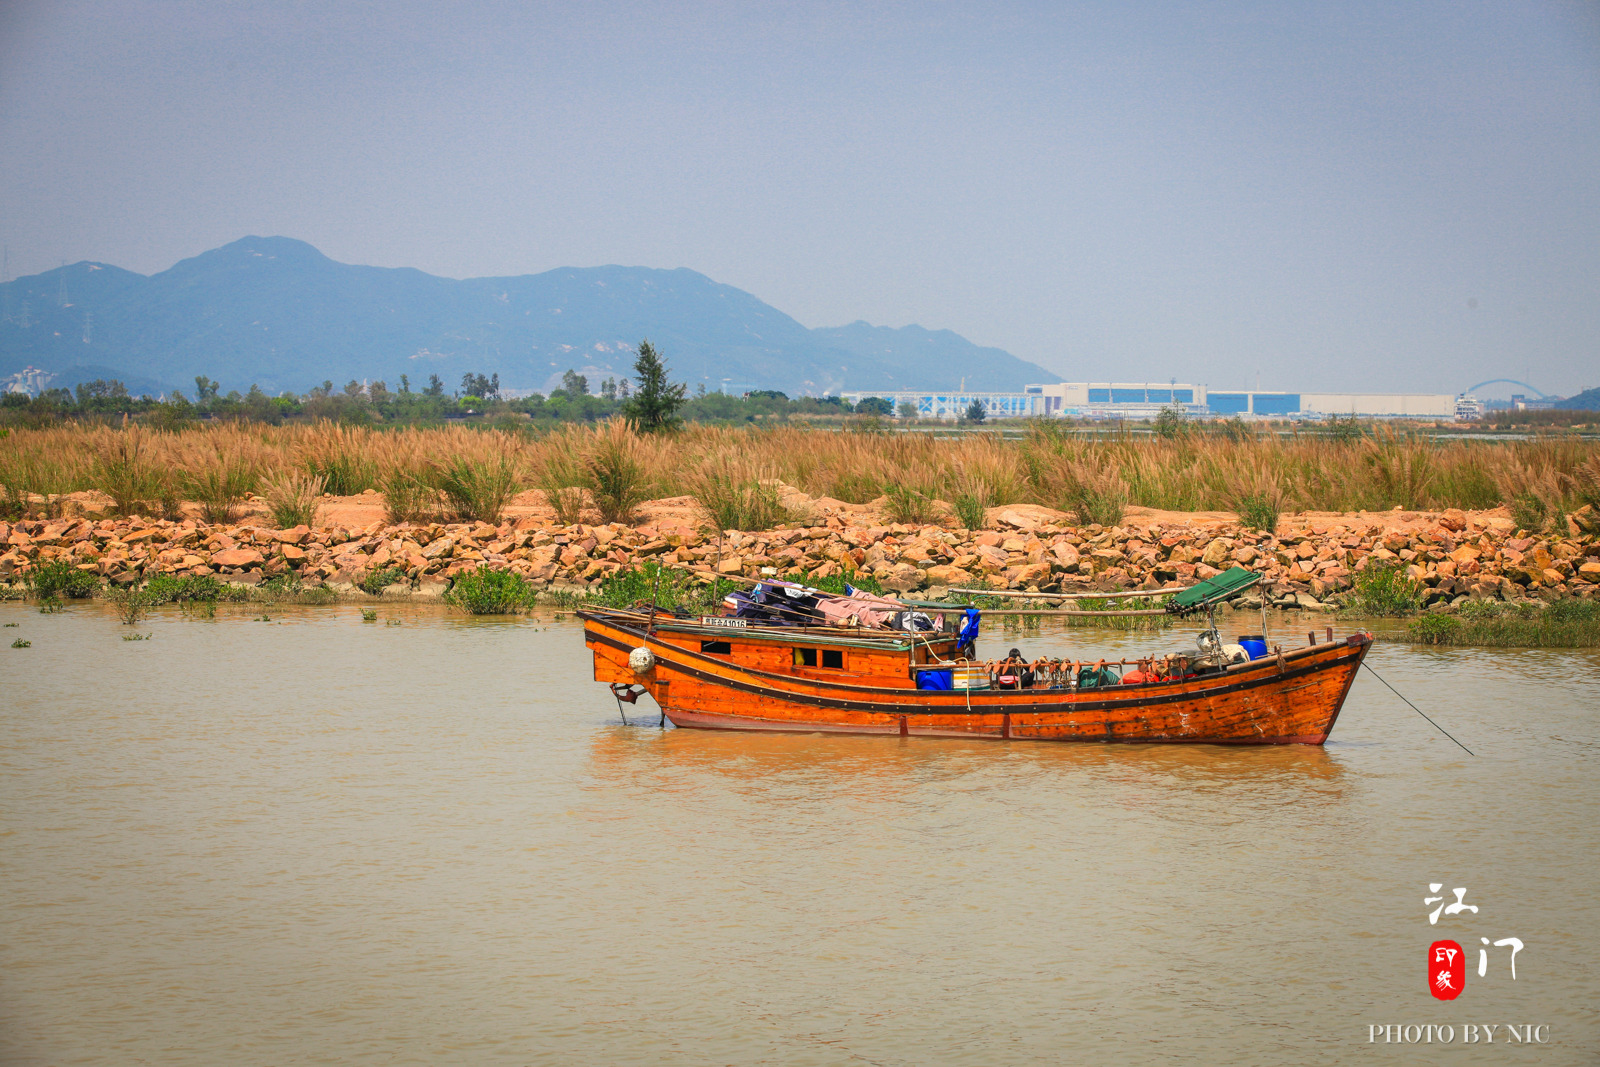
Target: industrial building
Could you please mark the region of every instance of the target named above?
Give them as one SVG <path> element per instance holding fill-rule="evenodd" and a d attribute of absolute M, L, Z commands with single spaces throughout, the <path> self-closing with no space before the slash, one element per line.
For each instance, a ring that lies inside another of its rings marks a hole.
<path fill-rule="evenodd" d="M 1141 420 L 1155 418 L 1162 410 L 1174 408 L 1191 417 L 1323 418 L 1334 415 L 1450 419 L 1458 417 L 1457 396 L 1448 394 L 1308 393 L 1280 391 L 1213 389 L 1200 385 L 1171 381 L 1162 383 L 1074 382 L 1027 385 L 1021 392 L 950 392 L 897 391 L 890 393 L 851 392 L 842 395 L 854 403 L 867 396 L 883 396 L 900 412 L 905 404 L 913 405 L 920 419 L 956 420 L 963 417 L 974 400 L 983 405 L 987 418 L 1058 417 Z"/>

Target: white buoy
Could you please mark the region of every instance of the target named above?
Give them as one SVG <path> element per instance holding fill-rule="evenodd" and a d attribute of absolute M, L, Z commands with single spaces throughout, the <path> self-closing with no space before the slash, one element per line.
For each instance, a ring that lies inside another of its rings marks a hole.
<path fill-rule="evenodd" d="M 636 674 L 643 675 L 653 669 L 656 659 L 654 655 L 648 648 L 642 646 L 630 651 L 629 662 L 631 668 Z"/>

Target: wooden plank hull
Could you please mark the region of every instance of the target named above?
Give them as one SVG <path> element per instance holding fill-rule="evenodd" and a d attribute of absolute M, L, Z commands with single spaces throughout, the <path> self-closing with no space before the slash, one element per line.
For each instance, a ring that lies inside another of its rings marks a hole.
<path fill-rule="evenodd" d="M 927 691 L 910 688 L 907 680 L 891 685 L 792 676 L 745 667 L 601 615 L 583 612 L 588 647 L 593 651 L 596 681 L 642 684 L 675 725 L 686 728 L 882 734 L 909 736 L 1112 742 L 1174 742 L 1244 744 L 1321 744 L 1331 731 L 1371 639 L 1366 633 L 1231 667 L 1220 674 L 1181 681 L 1091 689 Z M 652 650 L 656 664 L 641 676 L 629 668 L 628 653 L 641 645 Z"/>

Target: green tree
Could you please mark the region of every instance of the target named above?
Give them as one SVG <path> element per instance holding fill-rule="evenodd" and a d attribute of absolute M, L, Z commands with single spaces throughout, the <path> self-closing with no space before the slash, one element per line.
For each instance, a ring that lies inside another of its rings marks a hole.
<path fill-rule="evenodd" d="M 201 374 L 194 379 L 196 385 L 198 402 L 203 405 L 207 402 L 215 399 L 218 393 L 219 383 Z"/>
<path fill-rule="evenodd" d="M 443 393 L 443 382 L 436 373 L 429 376 L 429 384 L 423 391 L 423 395 L 434 397 L 441 397 Z"/>
<path fill-rule="evenodd" d="M 670 383 L 668 379 L 669 368 L 648 340 L 642 340 L 634 367 L 639 386 L 636 393 L 622 408 L 624 416 L 632 420 L 645 432 L 656 432 L 674 429 L 681 421 L 675 413 L 685 400 L 686 387 L 684 383 Z"/>
<path fill-rule="evenodd" d="M 978 400 L 973 400 L 964 412 L 963 421 L 976 425 L 980 425 L 985 421 L 986 411 L 984 405 Z"/>
<path fill-rule="evenodd" d="M 588 384 L 586 376 L 577 374 L 574 370 L 568 369 L 562 376 L 562 390 L 573 396 L 588 395 Z"/>
<path fill-rule="evenodd" d="M 1176 407 L 1165 407 L 1158 414 L 1154 424 L 1154 431 L 1161 438 L 1171 440 L 1179 436 L 1183 427 L 1183 415 Z"/>
<path fill-rule="evenodd" d="M 894 414 L 893 404 L 885 398 L 868 396 L 855 405 L 855 411 L 859 414 L 890 416 Z"/>

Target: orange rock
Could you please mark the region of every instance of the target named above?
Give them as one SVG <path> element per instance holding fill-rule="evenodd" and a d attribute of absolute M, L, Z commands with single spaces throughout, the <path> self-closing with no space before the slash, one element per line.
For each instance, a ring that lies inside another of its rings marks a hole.
<path fill-rule="evenodd" d="M 242 567 L 263 562 L 264 558 L 260 552 L 254 549 L 233 548 L 220 551 L 213 554 L 211 561 L 213 565 L 221 567 Z"/>

